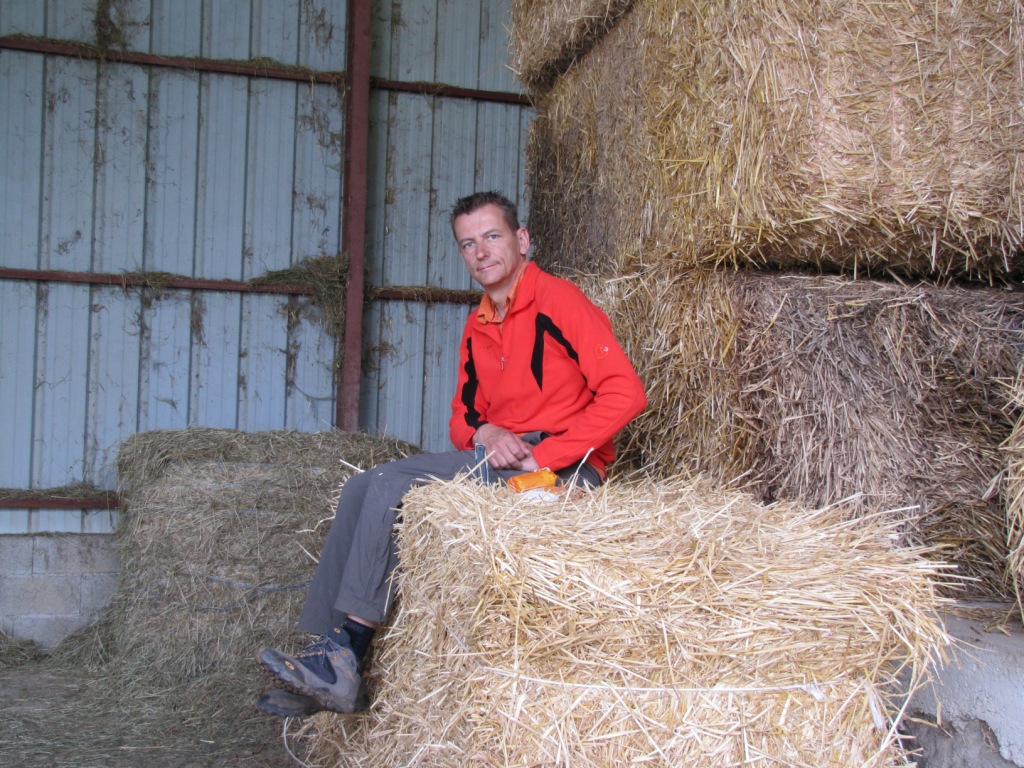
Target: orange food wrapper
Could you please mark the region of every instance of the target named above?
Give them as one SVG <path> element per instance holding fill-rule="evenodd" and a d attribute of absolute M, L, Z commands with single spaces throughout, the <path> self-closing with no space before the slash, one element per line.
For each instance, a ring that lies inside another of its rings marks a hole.
<path fill-rule="evenodd" d="M 520 493 L 530 490 L 541 488 L 541 489 L 554 488 L 558 479 L 557 475 L 549 469 L 544 468 L 539 470 L 511 477 L 507 481 L 508 484 L 515 492 Z"/>

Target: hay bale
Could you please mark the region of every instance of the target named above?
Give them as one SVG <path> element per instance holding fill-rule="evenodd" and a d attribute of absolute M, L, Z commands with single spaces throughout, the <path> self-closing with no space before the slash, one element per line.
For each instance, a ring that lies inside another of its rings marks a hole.
<path fill-rule="evenodd" d="M 534 90 L 548 88 L 557 76 L 561 75 L 575 59 L 582 55 L 630 8 L 634 0 L 513 0 L 511 5 L 509 33 L 511 68 L 525 85 Z"/>
<path fill-rule="evenodd" d="M 764 507 L 747 496 L 684 481 L 613 481 L 596 492 L 541 505 L 467 479 L 416 488 L 406 497 L 399 541 L 402 561 L 399 606 L 373 665 L 379 679 L 373 707 L 368 715 L 344 718 L 318 715 L 305 735 L 319 765 L 512 765 L 597 766 L 642 764 L 704 766 L 902 766 L 903 752 L 895 739 L 900 673 L 916 685 L 947 642 L 935 610 L 942 603 L 935 590 L 940 566 L 892 543 L 893 528 L 880 517 L 852 522 L 840 508 L 810 512 L 790 503 Z"/>
<path fill-rule="evenodd" d="M 122 565 L 120 583 L 111 608 L 111 633 L 116 661 L 111 667 L 126 698 L 138 706 L 162 708 L 179 725 L 228 738 L 257 716 L 251 702 L 265 681 L 253 659 L 261 646 L 294 645 L 295 625 L 340 483 L 355 467 L 366 467 L 408 454 L 412 448 L 397 441 L 335 431 L 312 434 L 292 432 L 241 433 L 232 430 L 190 429 L 143 433 L 127 439 L 119 453 L 118 465 L 125 507 L 117 532 Z"/>
<path fill-rule="evenodd" d="M 1024 347 L 1024 293 L 1003 290 L 917 285 L 828 277 L 693 270 L 679 275 L 664 270 L 606 280 L 589 278 L 586 288 L 610 314 L 618 335 L 647 387 L 649 408 L 627 427 L 620 445 L 623 462 L 662 477 L 683 473 L 746 489 L 762 500 L 791 499 L 818 508 L 852 496 L 851 504 L 863 513 L 908 508 L 907 539 L 947 548 L 943 555 L 976 581 L 965 588 L 972 596 L 1006 599 L 1006 523 L 997 480 L 1005 463 L 999 447 L 1014 426 L 1005 412 L 1007 384 L 1014 378 Z"/>
<path fill-rule="evenodd" d="M 530 138 L 531 227 L 540 260 L 566 268 L 614 273 L 665 262 L 679 268 L 702 264 L 800 266 L 857 273 L 1000 279 L 1023 272 L 1024 182 L 1020 175 L 1024 130 L 1019 94 L 1023 89 L 1024 23 L 1017 3 L 1007 0 L 937 5 L 926 2 L 778 2 L 763 0 L 738 7 L 666 0 L 637 0 L 628 14 L 571 67 L 539 103 Z"/>

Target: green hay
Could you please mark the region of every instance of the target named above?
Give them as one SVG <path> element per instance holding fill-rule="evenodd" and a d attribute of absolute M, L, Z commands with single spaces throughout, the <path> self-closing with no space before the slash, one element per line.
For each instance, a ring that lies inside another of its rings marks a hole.
<path fill-rule="evenodd" d="M 337 339 L 344 335 L 346 304 L 346 291 L 348 272 L 348 258 L 344 253 L 337 256 L 325 256 L 308 258 L 291 267 L 280 270 L 271 271 L 249 281 L 254 285 L 284 285 L 305 287 L 313 291 L 314 303 L 322 309 L 325 315 L 325 330 Z"/>

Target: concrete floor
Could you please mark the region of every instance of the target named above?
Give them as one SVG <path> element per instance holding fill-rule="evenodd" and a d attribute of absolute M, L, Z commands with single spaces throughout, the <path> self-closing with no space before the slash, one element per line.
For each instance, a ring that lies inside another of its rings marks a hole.
<path fill-rule="evenodd" d="M 958 605 L 945 616 L 947 632 L 954 640 L 949 662 L 939 666 L 936 684 L 916 693 L 909 705 L 910 718 L 903 730 L 916 740 L 921 750 L 919 768 L 1011 768 L 1024 765 L 1024 632 L 1019 613 L 1010 606 L 986 604 Z"/>

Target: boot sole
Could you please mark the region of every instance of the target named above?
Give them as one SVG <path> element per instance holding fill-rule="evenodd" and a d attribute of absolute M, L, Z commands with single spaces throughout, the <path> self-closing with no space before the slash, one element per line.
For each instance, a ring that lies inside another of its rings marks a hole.
<path fill-rule="evenodd" d="M 349 705 L 339 701 L 325 692 L 308 685 L 303 681 L 294 677 L 292 671 L 285 666 L 284 661 L 276 656 L 269 649 L 265 649 L 258 654 L 258 662 L 275 683 L 293 693 L 314 699 L 322 709 L 342 714 L 351 714 L 363 711 L 369 708 L 369 702 L 365 680 L 361 679 L 358 693 L 355 702 Z"/>
<path fill-rule="evenodd" d="M 269 715 L 288 718 L 293 717 L 300 718 L 310 716 L 324 710 L 315 700 L 307 696 L 278 688 L 263 692 L 257 699 L 256 707 L 259 711 Z"/>

